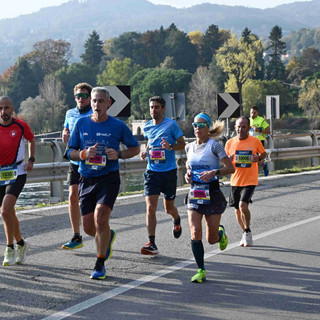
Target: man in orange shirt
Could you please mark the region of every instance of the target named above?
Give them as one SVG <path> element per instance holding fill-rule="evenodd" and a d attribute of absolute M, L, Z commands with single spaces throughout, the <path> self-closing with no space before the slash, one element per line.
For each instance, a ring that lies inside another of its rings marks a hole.
<path fill-rule="evenodd" d="M 256 186 L 258 185 L 258 162 L 266 158 L 266 153 L 261 141 L 257 138 L 249 135 L 250 128 L 250 119 L 244 116 L 242 116 L 237 119 L 235 127 L 237 136 L 227 141 L 225 149 L 235 168 L 235 172 L 231 176 L 231 190 L 229 198 L 229 203 L 231 207 L 235 207 L 235 212 L 237 221 L 243 231 L 243 235 L 239 246 L 253 246 L 252 234 L 250 228 L 250 221 L 251 215 L 249 209 L 249 205 Z"/>

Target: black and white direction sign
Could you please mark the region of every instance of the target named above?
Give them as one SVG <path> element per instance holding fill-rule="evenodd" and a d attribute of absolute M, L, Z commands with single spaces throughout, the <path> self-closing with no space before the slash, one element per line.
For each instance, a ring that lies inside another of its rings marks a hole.
<path fill-rule="evenodd" d="M 218 106 L 218 118 L 232 118 L 239 117 L 240 115 L 240 106 L 239 102 L 240 100 L 239 93 L 219 93 L 217 94 Z"/>
<path fill-rule="evenodd" d="M 106 86 L 106 87 L 109 92 L 111 97 L 112 103 L 109 109 L 108 110 L 108 114 L 115 117 L 128 117 L 131 115 L 130 108 L 131 103 L 130 102 L 130 86 L 122 86 L 118 85 L 120 86 Z"/>

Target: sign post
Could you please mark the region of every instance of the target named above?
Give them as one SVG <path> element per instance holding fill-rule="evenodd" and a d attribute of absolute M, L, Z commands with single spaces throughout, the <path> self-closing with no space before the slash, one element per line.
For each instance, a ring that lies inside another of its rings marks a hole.
<path fill-rule="evenodd" d="M 185 99 L 185 93 L 181 93 L 177 92 L 178 93 L 166 93 L 162 94 L 162 97 L 166 102 L 165 116 L 174 120 L 179 121 L 185 121 L 186 116 Z"/>
<path fill-rule="evenodd" d="M 239 93 L 218 93 L 217 95 L 218 107 L 218 118 L 223 119 L 221 118 L 226 118 L 227 126 L 227 138 L 231 137 L 230 136 L 230 130 L 229 119 L 232 118 L 236 118 L 240 116 L 240 97 Z"/>
<path fill-rule="evenodd" d="M 273 119 L 280 119 L 280 99 L 279 95 L 276 95 L 272 96 L 266 96 L 266 118 L 269 119 L 270 119 L 270 133 L 272 137 L 273 135 Z"/>

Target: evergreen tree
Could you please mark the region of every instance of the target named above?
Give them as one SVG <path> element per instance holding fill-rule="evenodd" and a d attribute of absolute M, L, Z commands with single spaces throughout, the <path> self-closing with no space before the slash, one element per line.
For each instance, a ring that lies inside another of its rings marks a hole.
<path fill-rule="evenodd" d="M 12 76 L 10 80 L 7 93 L 12 99 L 15 107 L 15 112 L 18 113 L 20 108 L 20 103 L 29 97 L 34 98 L 38 93 L 38 86 L 43 77 L 41 73 L 41 69 L 36 63 L 33 67 L 25 58 L 20 58 L 17 63 L 17 68 Z"/>
<path fill-rule="evenodd" d="M 81 55 L 82 61 L 82 63 L 87 65 L 91 67 L 97 67 L 100 63 L 104 55 L 103 48 L 103 43 L 100 39 L 99 35 L 94 29 L 93 31 L 89 36 L 84 45 L 85 50 L 84 54 Z"/>
<path fill-rule="evenodd" d="M 269 55 L 269 64 L 266 69 L 266 77 L 269 81 L 275 79 L 280 80 L 284 79 L 285 73 L 285 67 L 281 60 L 281 56 L 286 53 L 286 46 L 285 42 L 281 40 L 282 36 L 282 29 L 277 25 L 272 28 L 269 36 L 270 44 L 267 49 L 271 51 Z"/>

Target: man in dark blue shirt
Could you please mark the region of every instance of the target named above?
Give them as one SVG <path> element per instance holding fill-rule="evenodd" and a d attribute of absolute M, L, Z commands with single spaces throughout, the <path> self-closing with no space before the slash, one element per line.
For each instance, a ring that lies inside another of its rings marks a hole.
<path fill-rule="evenodd" d="M 120 182 L 119 167 L 119 163 L 118 159 L 127 159 L 135 156 L 139 154 L 140 150 L 139 144 L 128 127 L 121 121 L 107 114 L 107 110 L 110 105 L 110 96 L 108 91 L 103 87 L 97 87 L 92 89 L 91 96 L 91 105 L 93 112 L 92 116 L 82 118 L 77 121 L 70 137 L 66 154 L 68 158 L 79 162 L 79 172 L 81 176 L 79 186 L 79 191 L 80 207 L 84 231 L 88 234 L 95 237 L 97 252 L 97 258 L 94 270 L 91 275 L 91 279 L 103 279 L 107 276 L 104 262 L 109 259 L 112 253 L 112 240 L 109 220 L 113 206 L 119 191 Z M 119 151 L 120 141 L 128 148 L 123 151 Z"/>

